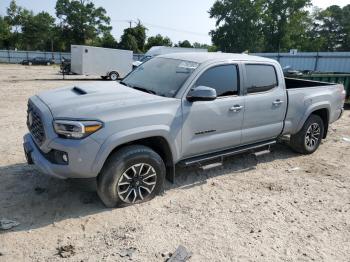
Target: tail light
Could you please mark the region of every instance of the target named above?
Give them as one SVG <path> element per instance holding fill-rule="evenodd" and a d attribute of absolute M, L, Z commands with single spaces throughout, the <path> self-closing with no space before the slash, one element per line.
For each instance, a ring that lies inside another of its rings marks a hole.
<path fill-rule="evenodd" d="M 346 92 L 343 85 L 339 85 L 338 89 L 341 94 L 341 99 L 344 105 L 346 98 Z"/>

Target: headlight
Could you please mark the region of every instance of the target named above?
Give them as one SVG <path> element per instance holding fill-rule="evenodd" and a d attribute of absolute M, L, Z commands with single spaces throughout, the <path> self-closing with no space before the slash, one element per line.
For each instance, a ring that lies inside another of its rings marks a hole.
<path fill-rule="evenodd" d="M 102 128 L 103 124 L 101 122 L 95 121 L 73 121 L 59 120 L 55 120 L 53 124 L 54 126 L 55 131 L 57 134 L 66 138 L 75 139 L 81 139 L 86 137 L 97 131 Z"/>

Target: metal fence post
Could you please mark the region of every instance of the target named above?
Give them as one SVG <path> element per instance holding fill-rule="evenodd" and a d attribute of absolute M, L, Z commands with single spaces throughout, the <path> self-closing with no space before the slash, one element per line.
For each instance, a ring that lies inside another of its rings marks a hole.
<path fill-rule="evenodd" d="M 319 59 L 319 52 L 317 52 L 315 62 L 314 71 L 317 71 Z"/>
<path fill-rule="evenodd" d="M 11 62 L 10 55 L 10 50 L 8 48 L 7 52 L 8 50 L 8 62 L 10 63 Z"/>

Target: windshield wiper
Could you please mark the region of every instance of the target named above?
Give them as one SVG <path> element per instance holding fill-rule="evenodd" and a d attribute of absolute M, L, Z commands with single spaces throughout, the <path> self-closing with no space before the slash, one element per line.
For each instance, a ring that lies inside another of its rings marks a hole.
<path fill-rule="evenodd" d="M 144 92 L 156 95 L 158 94 L 154 91 L 146 88 L 134 86 L 130 86 L 131 88 Z"/>
<path fill-rule="evenodd" d="M 154 91 L 146 88 L 135 86 L 130 85 L 125 83 L 126 82 L 121 81 L 120 84 L 121 84 L 128 87 L 144 92 L 156 95 L 158 94 Z"/>
<path fill-rule="evenodd" d="M 126 82 L 120 81 L 119 83 L 125 86 L 130 87 L 130 86 L 125 83 Z"/>

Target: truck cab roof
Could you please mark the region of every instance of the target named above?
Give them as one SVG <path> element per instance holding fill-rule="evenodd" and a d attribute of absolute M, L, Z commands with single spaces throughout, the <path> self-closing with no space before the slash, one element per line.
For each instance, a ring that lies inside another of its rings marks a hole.
<path fill-rule="evenodd" d="M 272 59 L 269 59 L 264 57 L 254 56 L 246 54 L 223 53 L 203 52 L 195 52 L 191 53 L 177 53 L 167 54 L 159 56 L 158 57 L 166 58 L 183 60 L 190 61 L 202 64 L 202 63 L 219 61 L 226 60 L 248 61 L 255 62 L 263 62 L 276 63 L 276 61 Z"/>

